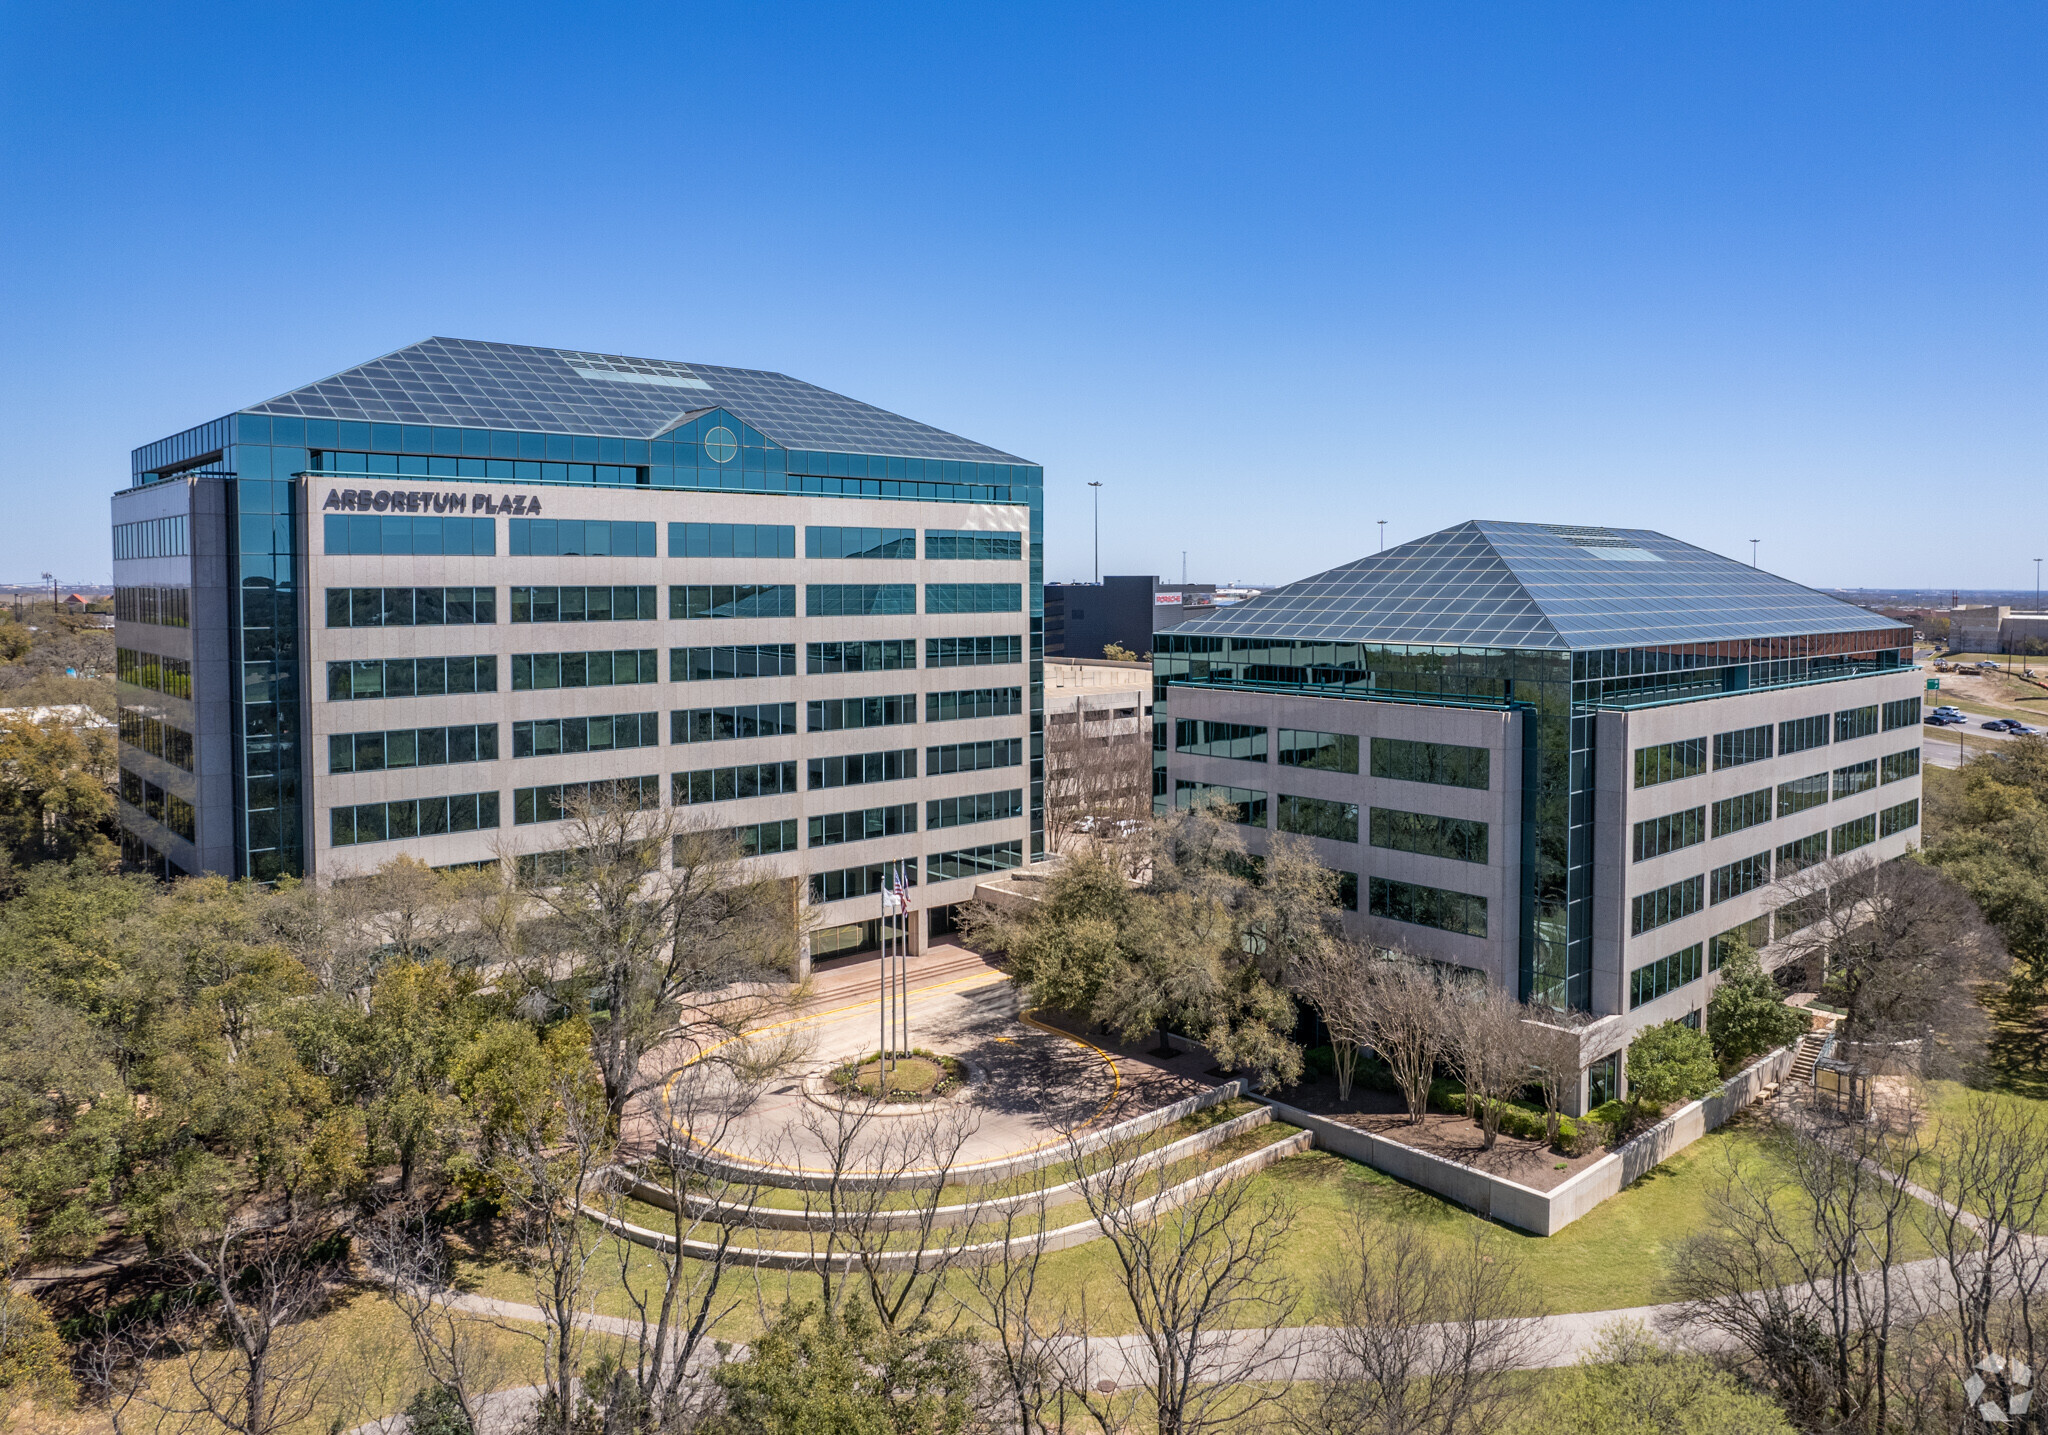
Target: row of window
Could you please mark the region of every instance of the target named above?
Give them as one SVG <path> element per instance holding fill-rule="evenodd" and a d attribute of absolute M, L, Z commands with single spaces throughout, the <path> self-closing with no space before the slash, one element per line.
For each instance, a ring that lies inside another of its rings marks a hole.
<path fill-rule="evenodd" d="M 1718 770 L 1797 753 L 1835 742 L 1842 742 L 1904 728 L 1920 727 L 1922 699 L 1916 696 L 1878 704 L 1869 704 L 1825 714 L 1760 725 L 1716 734 L 1712 740 L 1713 768 Z M 1706 770 L 1707 740 L 1694 738 L 1636 749 L 1634 756 L 1634 787 L 1641 788 L 1698 775 Z"/>
<path fill-rule="evenodd" d="M 670 523 L 669 548 L 671 557 L 734 557 L 795 558 L 796 552 L 794 525 Z M 916 529 L 806 526 L 804 550 L 805 558 L 909 560 L 917 557 Z M 925 531 L 925 557 L 932 560 L 1022 560 L 1023 534 L 1015 532 L 929 529 Z"/>
<path fill-rule="evenodd" d="M 571 804 L 597 797 L 616 801 L 623 799 L 632 810 L 651 810 L 661 805 L 659 777 L 650 775 L 545 785 L 513 790 L 514 825 L 526 825 L 564 820 Z"/>
<path fill-rule="evenodd" d="M 1780 880 L 1829 858 L 1842 856 L 1871 844 L 1881 836 L 1890 836 L 1916 828 L 1920 820 L 1918 798 L 1872 813 L 1721 866 L 1702 876 L 1692 876 L 1631 899 L 1631 936 L 1641 934 L 1770 884 L 1774 875 Z"/>
<path fill-rule="evenodd" d="M 1368 831 L 1370 846 L 1481 864 L 1489 861 L 1490 828 L 1487 822 L 1375 807 L 1369 811 Z M 1352 843 L 1359 841 L 1359 806 L 1354 803 L 1279 794 L 1273 808 L 1273 828 L 1278 831 Z M 1236 823 L 1260 828 L 1267 826 L 1268 794 L 1262 791 L 1180 779 L 1175 782 L 1175 806 L 1186 810 L 1200 793 L 1219 792 L 1231 806 Z"/>
<path fill-rule="evenodd" d="M 416 555 L 495 556 L 495 520 L 489 517 L 409 515 L 388 514 L 327 514 L 324 520 L 324 552 L 330 556 L 393 556 Z"/>
<path fill-rule="evenodd" d="M 189 660 L 128 648 L 117 648 L 117 681 L 189 700 L 192 696 L 192 668 Z"/>
<path fill-rule="evenodd" d="M 653 683 L 660 681 L 657 648 L 554 653 L 514 654 L 511 659 L 512 691 L 542 690 Z"/>
<path fill-rule="evenodd" d="M 462 586 L 458 587 L 337 588 L 326 589 L 326 621 L 329 628 L 394 627 L 494 624 L 496 620 L 495 587 Z M 525 590 L 514 589 L 515 596 Z"/>
<path fill-rule="evenodd" d="M 500 825 L 498 792 L 488 792 L 337 807 L 330 811 L 331 844 L 337 847 L 417 837 L 495 829 Z"/>
<path fill-rule="evenodd" d="M 510 518 L 508 522 L 508 553 L 512 556 L 596 556 L 657 557 L 655 522 L 647 521 Z"/>
<path fill-rule="evenodd" d="M 143 559 L 189 555 L 189 521 L 185 514 L 113 525 L 113 559 L 120 560 Z"/>
<path fill-rule="evenodd" d="M 330 773 L 366 772 L 497 760 L 499 753 L 498 726 L 494 723 L 329 735 Z"/>
<path fill-rule="evenodd" d="M 196 811 L 193 804 L 177 794 L 148 781 L 125 767 L 119 771 L 119 792 L 123 799 L 188 841 L 196 842 Z"/>
<path fill-rule="evenodd" d="M 329 702 L 496 692 L 498 687 L 497 662 L 495 655 L 469 655 L 452 657 L 332 661 L 327 664 L 327 694 Z"/>
<path fill-rule="evenodd" d="M 195 749 L 192 735 L 158 715 L 149 714 L 137 708 L 123 707 L 118 710 L 117 731 L 120 742 L 167 761 L 186 771 L 193 771 Z"/>
<path fill-rule="evenodd" d="M 120 622 L 187 628 L 191 625 L 191 589 L 183 587 L 118 586 L 114 594 L 115 618 Z"/>
<path fill-rule="evenodd" d="M 660 742 L 658 712 L 643 712 L 514 722 L 512 726 L 512 756 L 516 759 L 658 746 Z"/>
<path fill-rule="evenodd" d="M 1451 744 L 1378 737 L 1370 739 L 1372 777 L 1486 790 L 1490 782 L 1490 755 L 1488 749 Z M 1178 718 L 1173 725 L 1176 752 L 1265 763 L 1268 759 L 1268 728 L 1264 726 Z M 1360 737 L 1349 735 L 1282 728 L 1279 733 L 1278 760 L 1283 765 L 1354 774 L 1359 772 Z"/>
<path fill-rule="evenodd" d="M 1646 860 L 1771 821 L 1774 815 L 1774 790 L 1768 787 L 1716 801 L 1711 807 L 1711 826 L 1706 805 L 1639 821 L 1633 825 L 1632 852 L 1634 861 Z M 1776 785 L 1776 816 L 1789 816 L 1837 800 L 1920 774 L 1921 749 L 1917 747 Z"/>

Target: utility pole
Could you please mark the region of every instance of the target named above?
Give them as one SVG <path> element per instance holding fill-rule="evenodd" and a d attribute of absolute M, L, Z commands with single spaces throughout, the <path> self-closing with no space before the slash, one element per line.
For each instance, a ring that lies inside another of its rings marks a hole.
<path fill-rule="evenodd" d="M 1754 569 L 1757 565 L 1757 546 L 1761 540 L 1754 538 L 1749 540 L 1752 544 L 1752 566 Z"/>
<path fill-rule="evenodd" d="M 1094 497 L 1094 582 L 1099 585 L 1100 581 L 1099 546 L 1099 493 L 1102 483 L 1098 481 L 1089 481 L 1088 486 L 1095 490 Z"/>
<path fill-rule="evenodd" d="M 1384 541 L 1385 535 L 1386 520 L 1377 520 L 1379 528 L 1379 551 L 1384 552 L 1385 545 Z"/>
<path fill-rule="evenodd" d="M 1182 558 L 1182 586 L 1184 590 L 1187 583 L 1187 551 L 1183 549 Z"/>

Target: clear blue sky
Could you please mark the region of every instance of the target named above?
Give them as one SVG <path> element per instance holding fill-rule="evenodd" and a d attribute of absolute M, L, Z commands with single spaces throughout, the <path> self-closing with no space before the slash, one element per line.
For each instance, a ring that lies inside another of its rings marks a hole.
<path fill-rule="evenodd" d="M 1469 517 L 1646 526 L 1746 558 L 1813 585 L 2028 586 L 2047 544 L 2048 8 L 2031 4 L 1009 6 L 8 4 L 0 9 L 0 112 L 6 161 L 0 244 L 0 575 L 105 581 L 107 494 L 125 482 L 129 448 L 435 333 L 778 369 L 1030 457 L 1047 468 L 1048 577 L 1088 575 L 1088 480 L 1102 481 L 1103 570 L 1225 579 L 1284 581 L 1371 550 Z"/>

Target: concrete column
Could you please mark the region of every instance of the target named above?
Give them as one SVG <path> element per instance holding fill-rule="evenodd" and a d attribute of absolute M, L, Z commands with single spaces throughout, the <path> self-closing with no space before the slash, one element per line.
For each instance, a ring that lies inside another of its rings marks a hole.
<path fill-rule="evenodd" d="M 907 951 L 914 956 L 921 955 L 926 951 L 929 922 L 929 911 L 920 908 L 911 910 L 907 918 L 908 936 Z"/>

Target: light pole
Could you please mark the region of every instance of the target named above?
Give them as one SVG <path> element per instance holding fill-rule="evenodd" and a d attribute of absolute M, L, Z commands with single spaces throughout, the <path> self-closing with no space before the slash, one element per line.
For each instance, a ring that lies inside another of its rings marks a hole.
<path fill-rule="evenodd" d="M 1089 481 L 1088 486 L 1095 490 L 1094 497 L 1094 582 L 1099 585 L 1100 581 L 1099 560 L 1099 491 L 1102 486 L 1101 481 Z"/>
<path fill-rule="evenodd" d="M 1750 541 L 1752 544 L 1752 566 L 1754 569 L 1757 565 L 1757 546 L 1761 541 L 1753 537 Z"/>
<path fill-rule="evenodd" d="M 1379 551 L 1384 552 L 1384 543 L 1386 520 L 1377 520 L 1380 532 L 1379 543 Z"/>
<path fill-rule="evenodd" d="M 51 586 L 53 611 L 52 619 L 54 620 L 57 604 L 57 584 L 52 573 L 46 571 L 41 574 L 42 579 L 49 582 Z"/>

